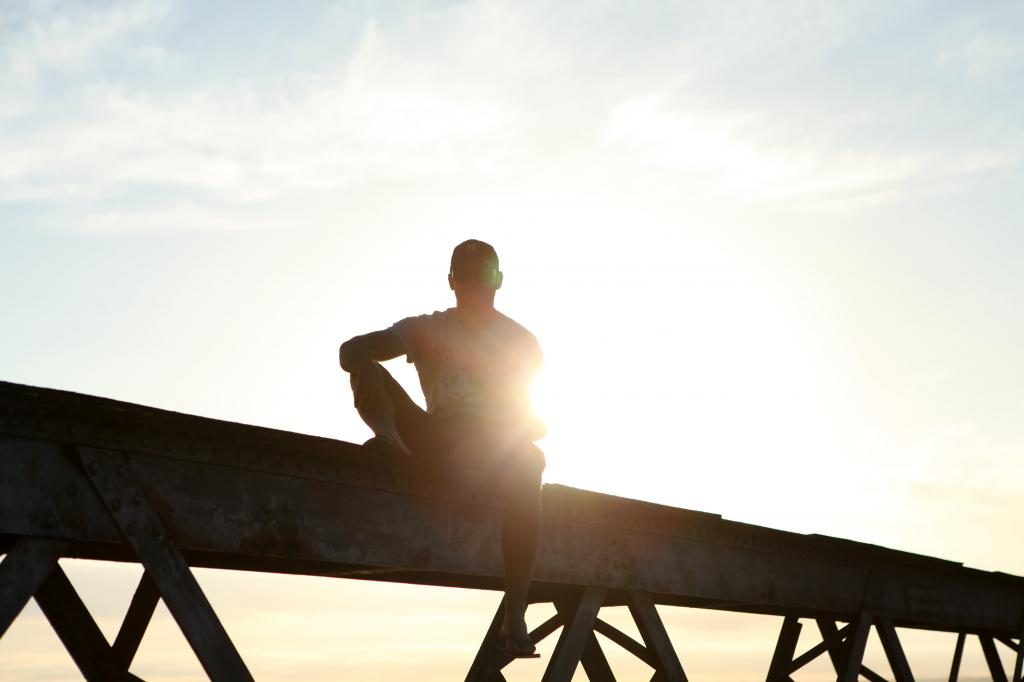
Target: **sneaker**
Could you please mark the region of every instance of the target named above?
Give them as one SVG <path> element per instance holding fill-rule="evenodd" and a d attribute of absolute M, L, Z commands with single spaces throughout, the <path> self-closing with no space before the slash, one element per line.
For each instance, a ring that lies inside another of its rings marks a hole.
<path fill-rule="evenodd" d="M 382 436 L 374 436 L 363 443 L 363 447 L 370 450 L 376 454 L 396 456 L 407 454 L 402 447 L 390 439 Z"/>

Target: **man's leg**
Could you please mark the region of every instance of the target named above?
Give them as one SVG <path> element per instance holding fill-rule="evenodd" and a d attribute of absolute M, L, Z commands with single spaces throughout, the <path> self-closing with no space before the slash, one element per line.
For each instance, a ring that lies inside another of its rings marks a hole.
<path fill-rule="evenodd" d="M 350 377 L 353 394 L 357 397 L 355 406 L 360 416 L 374 433 L 374 439 L 381 439 L 405 452 L 415 451 L 419 433 L 427 428 L 428 417 L 384 367 L 376 362 L 372 362 L 353 371 Z"/>
<path fill-rule="evenodd" d="M 503 485 L 506 509 L 503 527 L 503 554 L 506 582 L 504 619 L 499 633 L 502 638 L 513 637 L 516 641 L 520 653 L 533 653 L 533 645 L 529 643 L 525 615 L 528 603 L 528 594 L 539 545 L 542 513 L 541 476 L 544 466 L 543 455 L 535 445 L 528 444 L 512 456 L 512 462 Z"/>

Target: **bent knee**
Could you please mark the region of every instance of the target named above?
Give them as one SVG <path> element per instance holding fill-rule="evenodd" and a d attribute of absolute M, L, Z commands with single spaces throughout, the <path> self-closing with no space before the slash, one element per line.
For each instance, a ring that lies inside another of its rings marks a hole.
<path fill-rule="evenodd" d="M 539 486 L 542 474 L 546 466 L 546 461 L 543 451 L 533 443 L 527 443 L 513 452 L 513 458 L 512 476 L 526 483 L 535 484 Z"/>
<path fill-rule="evenodd" d="M 542 450 L 537 445 L 530 443 L 524 448 L 525 452 L 524 459 L 537 469 L 538 473 L 542 472 L 546 466 L 546 459 Z"/>

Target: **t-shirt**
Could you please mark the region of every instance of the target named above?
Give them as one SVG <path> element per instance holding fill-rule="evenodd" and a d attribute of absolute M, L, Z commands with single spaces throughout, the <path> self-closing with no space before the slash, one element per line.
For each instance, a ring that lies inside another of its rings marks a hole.
<path fill-rule="evenodd" d="M 489 325 L 474 331 L 465 328 L 455 307 L 427 315 L 408 317 L 389 327 L 402 341 L 405 347 L 408 361 L 415 364 L 426 401 L 428 413 L 441 417 L 469 416 L 518 421 L 535 421 L 528 405 L 529 384 L 542 362 L 540 346 L 533 334 L 512 319 L 497 311 Z"/>

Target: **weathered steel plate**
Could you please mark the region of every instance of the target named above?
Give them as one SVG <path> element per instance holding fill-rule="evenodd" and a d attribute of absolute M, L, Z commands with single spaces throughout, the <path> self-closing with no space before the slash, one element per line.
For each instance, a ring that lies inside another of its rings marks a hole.
<path fill-rule="evenodd" d="M 178 546 L 191 564 L 501 589 L 500 515 L 484 473 L 405 458 L 380 458 L 350 443 L 175 413 L 78 394 L 0 383 L 0 533 L 8 541 L 22 535 L 71 541 L 70 555 L 133 561 L 130 550 L 78 464 L 74 449 L 85 446 L 126 453 L 132 470 Z M 758 612 L 851 617 L 867 606 L 902 626 L 1017 634 L 1024 601 L 1024 579 L 965 568 L 957 563 L 819 535 L 803 535 L 723 520 L 719 516 L 549 484 L 544 491 L 545 516 L 541 558 L 536 573 L 538 592 L 562 584 L 598 586 L 616 593 L 634 589 L 652 593 L 659 602 Z"/>

